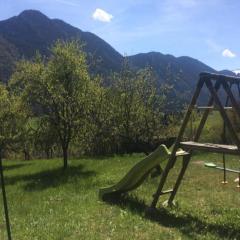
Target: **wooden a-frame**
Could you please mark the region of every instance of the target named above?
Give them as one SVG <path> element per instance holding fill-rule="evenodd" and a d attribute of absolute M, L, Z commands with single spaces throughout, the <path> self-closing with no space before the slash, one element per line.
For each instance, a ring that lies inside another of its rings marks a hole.
<path fill-rule="evenodd" d="M 168 200 L 168 204 L 171 205 L 176 194 L 189 163 L 192 155 L 193 150 L 201 150 L 205 151 L 232 154 L 240 155 L 240 141 L 226 112 L 226 108 L 222 104 L 218 95 L 220 87 L 222 87 L 230 101 L 233 109 L 234 109 L 240 120 L 240 106 L 236 100 L 230 86 L 237 84 L 239 88 L 240 78 L 216 74 L 206 73 L 201 73 L 199 80 L 197 84 L 196 89 L 183 121 L 181 128 L 174 144 L 172 152 L 170 157 L 163 171 L 161 176 L 159 185 L 156 192 L 153 196 L 153 200 L 150 208 L 155 208 L 160 196 L 167 193 L 171 194 Z M 223 119 L 231 137 L 232 141 L 235 145 L 210 144 L 211 143 L 198 143 L 200 136 L 210 112 L 214 108 L 218 109 Z M 183 136 L 193 110 L 196 106 L 197 100 L 204 85 L 206 86 L 210 93 L 210 97 L 208 103 L 206 107 L 201 107 L 204 111 L 202 118 L 198 127 L 195 135 L 193 141 L 183 142 L 182 141 Z M 169 171 L 172 169 L 176 161 L 176 153 L 179 147 L 188 153 L 183 156 L 183 162 L 182 167 L 177 178 L 175 185 L 172 189 L 163 192 L 163 188 L 168 176 Z"/>

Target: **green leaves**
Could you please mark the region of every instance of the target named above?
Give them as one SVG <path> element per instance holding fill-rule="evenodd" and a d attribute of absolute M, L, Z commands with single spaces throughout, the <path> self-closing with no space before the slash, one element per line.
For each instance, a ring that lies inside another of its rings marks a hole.
<path fill-rule="evenodd" d="M 137 71 L 131 70 L 127 61 L 123 64 L 123 68 L 120 73 L 113 76 L 114 84 L 111 89 L 114 111 L 116 126 L 118 130 L 118 134 L 120 137 L 120 143 L 125 151 L 136 151 L 136 145 L 151 144 L 154 138 L 161 136 L 161 112 L 164 106 L 164 97 L 159 94 L 157 90 L 156 78 L 151 68 L 147 68 Z M 141 151 L 144 151 L 143 147 Z"/>
<path fill-rule="evenodd" d="M 77 130 L 82 126 L 88 110 L 89 101 L 88 99 L 91 94 L 91 85 L 86 62 L 86 57 L 80 45 L 77 41 L 63 42 L 65 41 L 57 41 L 51 50 L 51 55 L 49 59 L 43 59 L 38 53 L 33 62 L 27 61 L 21 61 L 18 65 L 16 71 L 12 77 L 10 85 L 15 94 L 20 96 L 29 106 L 32 110 L 34 116 L 43 117 L 48 123 L 57 133 L 59 139 L 64 152 L 65 160 L 65 165 L 67 160 L 67 154 L 69 145 L 78 132 Z"/>
<path fill-rule="evenodd" d="M 164 118 L 163 110 L 167 104 L 166 97 L 168 90 L 160 91 L 157 85 L 157 80 L 152 68 L 147 68 L 136 71 L 131 68 L 127 60 L 123 64 L 122 70 L 118 73 L 112 74 L 111 86 L 103 87 L 100 76 L 90 77 L 86 60 L 86 55 L 82 49 L 82 45 L 77 41 L 63 42 L 65 41 L 57 41 L 51 49 L 51 54 L 48 59 L 44 58 L 38 52 L 32 61 L 23 60 L 19 62 L 10 82 L 10 88 L 13 94 L 21 100 L 32 112 L 32 118 L 40 120 L 34 122 L 38 125 L 28 139 L 26 133 L 24 139 L 24 148 L 33 141 L 31 136 L 35 134 L 35 138 L 34 142 L 42 146 L 46 149 L 50 146 L 57 144 L 61 146 L 66 164 L 68 156 L 68 152 L 69 146 L 74 144 L 75 152 L 88 153 L 101 155 L 109 153 L 139 151 L 145 151 L 143 145 L 147 147 L 147 152 L 157 139 L 167 137 L 166 128 L 172 128 L 163 124 Z"/>
<path fill-rule="evenodd" d="M 11 95 L 8 91 L 5 86 L 1 85 L 0 86 L 0 148 L 3 149 L 9 148 L 14 146 L 18 141 L 20 141 L 22 135 L 23 135 L 25 124 L 27 120 L 27 112 L 26 108 L 24 104 L 19 97 Z"/>

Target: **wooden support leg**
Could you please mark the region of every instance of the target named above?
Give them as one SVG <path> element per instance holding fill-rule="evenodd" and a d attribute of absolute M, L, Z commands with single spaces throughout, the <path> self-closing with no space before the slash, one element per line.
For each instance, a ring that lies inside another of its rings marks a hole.
<path fill-rule="evenodd" d="M 175 162 L 176 157 L 176 153 L 179 146 L 179 144 L 183 135 L 188 122 L 195 104 L 199 96 L 201 90 L 204 84 L 205 80 L 204 78 L 200 77 L 200 81 L 199 79 L 196 89 L 196 90 L 193 96 L 190 104 L 188 108 L 187 112 L 185 116 L 181 127 L 177 138 L 174 145 L 171 155 L 167 164 L 162 174 L 159 185 L 153 199 L 151 206 L 151 208 L 155 208 L 161 193 L 166 180 L 170 169 L 172 168 Z"/>
<path fill-rule="evenodd" d="M 181 181 L 184 175 L 190 161 L 192 155 L 192 151 L 191 151 L 188 153 L 190 154 L 183 157 L 183 164 L 182 168 L 175 185 L 173 191 L 170 196 L 168 203 L 171 204 L 174 199 L 174 198 L 181 183 Z M 210 111 L 210 109 L 206 109 L 203 115 L 199 125 L 195 136 L 194 137 L 194 141 L 198 141 L 199 138 L 203 128 L 205 124 Z M 215 98 L 211 97 L 210 98 L 207 106 L 211 106 L 213 103 Z M 218 91 L 220 86 L 220 82 L 216 82 L 214 89 L 216 90 L 216 92 Z"/>
<path fill-rule="evenodd" d="M 189 163 L 191 158 L 191 154 L 183 156 L 183 164 L 180 172 L 174 187 L 172 192 L 168 201 L 168 204 L 171 205 L 177 192 L 182 180 Z"/>
<path fill-rule="evenodd" d="M 225 81 L 221 81 L 221 82 L 226 93 L 228 98 L 230 98 L 230 100 L 239 118 L 240 118 L 240 106 L 238 102 L 236 100 L 232 92 L 231 88 Z"/>
<path fill-rule="evenodd" d="M 167 178 L 169 172 L 172 167 L 173 164 L 171 163 L 175 160 L 171 158 L 170 158 L 162 174 L 161 178 L 157 191 L 153 196 L 153 200 L 151 206 L 151 208 L 155 208 L 158 201 L 159 197 L 161 193 L 165 182 Z"/>

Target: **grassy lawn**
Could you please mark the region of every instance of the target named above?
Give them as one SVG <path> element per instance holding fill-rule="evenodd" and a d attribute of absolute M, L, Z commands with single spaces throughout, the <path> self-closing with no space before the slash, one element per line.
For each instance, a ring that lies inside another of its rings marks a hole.
<path fill-rule="evenodd" d="M 153 179 L 149 178 L 141 187 L 124 198 L 112 203 L 101 202 L 98 198 L 98 191 L 99 187 L 111 185 L 121 178 L 131 166 L 138 161 L 144 155 L 120 156 L 102 159 L 81 159 L 71 160 L 69 168 L 64 174 L 61 169 L 62 161 L 58 159 L 52 160 L 17 161 L 6 161 L 4 165 L 13 235 L 13 239 L 20 240 L 35 240 L 40 239 L 44 240 L 77 239 L 145 239 L 240 239 L 240 193 L 233 181 L 237 176 L 233 174 L 228 174 L 228 185 L 221 185 L 222 173 L 216 170 L 208 169 L 203 166 L 203 161 L 221 162 L 221 156 L 217 154 L 199 154 L 194 156 L 176 198 L 177 207 L 173 209 L 161 207 L 161 202 L 167 198 L 165 196 L 161 199 L 156 212 L 152 217 L 145 217 L 145 207 L 150 204 L 158 183 L 159 178 Z M 239 159 L 235 157 L 228 157 L 228 167 L 239 167 Z M 0 240 L 5 239 L 5 225 L 1 216 L 0 227 Z M 171 173 L 169 180 L 169 186 L 174 180 L 178 169 L 176 166 Z M 2 202 L 0 202 L 0 209 L 3 214 Z"/>

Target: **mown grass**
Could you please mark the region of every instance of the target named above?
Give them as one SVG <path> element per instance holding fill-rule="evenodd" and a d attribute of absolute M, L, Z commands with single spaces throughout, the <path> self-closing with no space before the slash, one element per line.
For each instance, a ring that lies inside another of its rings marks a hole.
<path fill-rule="evenodd" d="M 155 213 L 151 216 L 145 214 L 146 207 L 150 204 L 160 178 L 153 179 L 149 178 L 141 187 L 125 197 L 111 202 L 103 202 L 98 199 L 98 191 L 99 187 L 111 185 L 120 179 L 143 155 L 139 154 L 130 156 L 117 156 L 109 158 L 95 159 L 81 159 L 71 160 L 69 169 L 64 173 L 61 168 L 63 162 L 59 159 L 51 160 L 17 161 L 4 161 L 6 182 L 12 228 L 13 239 L 22 240 L 46 240 L 50 239 L 59 240 L 65 239 L 69 240 L 78 239 L 145 239 L 240 239 L 240 193 L 233 181 L 237 176 L 233 174 L 228 174 L 229 185 L 222 185 L 222 172 L 211 169 L 203 167 L 203 161 L 211 161 L 221 164 L 221 154 L 201 154 L 195 155 L 188 169 L 176 199 L 178 205 L 174 208 L 164 208 L 160 205 L 167 197 L 162 198 Z M 239 159 L 235 157 L 228 157 L 228 167 L 239 167 Z M 0 239 L 6 239 L 4 222 L 2 216 L 0 224 Z M 175 167 L 169 177 L 169 186 L 174 182 L 178 167 Z M 0 209 L 3 214 L 2 202 L 0 202 Z M 178 164 L 180 166 L 181 158 Z"/>

